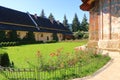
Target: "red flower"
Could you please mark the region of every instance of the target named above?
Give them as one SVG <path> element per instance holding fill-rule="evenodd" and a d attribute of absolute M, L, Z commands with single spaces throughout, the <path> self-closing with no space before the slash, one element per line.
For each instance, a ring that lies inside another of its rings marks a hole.
<path fill-rule="evenodd" d="M 41 55 L 40 51 L 37 51 L 37 57 L 41 57 Z"/>
<path fill-rule="evenodd" d="M 50 56 L 53 57 L 55 56 L 55 53 L 50 53 Z"/>

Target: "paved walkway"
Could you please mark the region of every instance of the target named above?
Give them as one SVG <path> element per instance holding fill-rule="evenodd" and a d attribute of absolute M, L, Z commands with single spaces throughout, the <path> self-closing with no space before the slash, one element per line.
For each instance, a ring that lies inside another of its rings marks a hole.
<path fill-rule="evenodd" d="M 76 80 L 120 80 L 120 52 L 110 52 L 104 51 L 103 54 L 105 53 L 109 53 L 109 55 L 112 59 L 109 63 L 99 70 L 94 74 L 92 76 L 80 79 L 81 78 L 77 79 L 73 79 Z"/>

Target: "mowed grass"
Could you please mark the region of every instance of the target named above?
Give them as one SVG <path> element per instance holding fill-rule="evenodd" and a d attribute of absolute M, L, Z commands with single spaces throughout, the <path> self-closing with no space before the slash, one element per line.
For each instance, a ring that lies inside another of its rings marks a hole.
<path fill-rule="evenodd" d="M 29 68 L 32 66 L 28 64 L 27 65 L 27 61 L 31 62 L 31 64 L 35 65 L 37 62 L 37 55 L 36 55 L 39 50 L 40 52 L 44 58 L 45 61 L 47 61 L 50 56 L 50 53 L 56 52 L 57 49 L 62 48 L 63 48 L 62 54 L 63 52 L 63 54 L 66 53 L 70 53 L 74 54 L 74 48 L 78 46 L 85 45 L 87 42 L 87 40 L 83 40 L 79 41 L 76 41 L 72 42 L 74 41 L 69 42 L 65 42 L 51 43 L 47 44 L 49 43 L 43 44 L 35 44 L 25 45 L 10 47 L 4 47 L 0 49 L 3 50 L 9 54 L 10 60 L 11 61 L 13 61 L 16 68 Z"/>
<path fill-rule="evenodd" d="M 85 45 L 87 42 L 87 40 L 80 40 L 82 41 L 61 42 L 57 43 L 41 44 L 35 44 L 25 45 L 10 47 L 2 47 L 0 51 L 2 50 L 7 52 L 9 54 L 10 60 L 14 62 L 15 66 L 15 68 L 28 68 L 34 67 L 31 65 L 36 65 L 37 63 L 37 52 L 39 51 L 42 55 L 43 57 L 41 58 L 45 61 L 47 61 L 51 59 L 51 58 L 50 54 L 56 52 L 57 49 L 62 48 L 63 48 L 63 50 L 61 54 L 67 53 L 71 53 L 73 55 L 75 54 L 74 49 L 74 48 L 78 46 Z M 77 63 L 76 67 L 67 68 L 59 70 L 54 70 L 58 72 L 50 71 L 46 72 L 40 72 L 39 74 L 41 78 L 41 80 L 65 80 L 63 79 L 67 78 L 66 80 L 79 77 L 82 77 L 93 74 L 95 72 L 107 63 L 110 59 L 110 57 L 106 56 L 99 55 L 89 54 L 81 53 L 81 60 L 85 63 L 82 67 L 82 65 L 77 66 L 79 65 Z M 24 78 L 34 78 L 37 76 L 33 75 L 39 72 L 36 72 L 36 71 L 32 73 L 30 72 L 24 72 L 22 73 L 18 71 L 19 72 L 14 72 L 9 74 L 9 75 L 7 76 L 16 78 L 16 79 L 20 77 Z M 9 80 L 7 79 L 6 79 L 4 74 L 0 74 L 0 80 Z M 27 63 L 29 60 L 30 64 Z M 33 76 L 31 76 L 29 77 L 29 74 Z M 53 56 L 52 59 L 54 59 Z M 83 64 L 82 61 L 81 64 Z M 35 68 L 31 68 L 33 69 Z M 67 75 L 66 73 L 67 71 Z M 19 73 L 19 77 L 18 75 Z M 90 54 L 90 51 L 89 52 Z M 53 72 L 55 73 L 52 73 Z"/>

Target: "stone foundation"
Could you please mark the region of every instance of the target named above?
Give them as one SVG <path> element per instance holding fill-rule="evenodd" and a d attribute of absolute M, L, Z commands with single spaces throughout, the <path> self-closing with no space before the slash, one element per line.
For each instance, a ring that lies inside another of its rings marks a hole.
<path fill-rule="evenodd" d="M 119 51 L 120 51 L 120 40 L 99 40 L 98 43 L 98 47 L 101 49 L 106 50 Z"/>
<path fill-rule="evenodd" d="M 98 41 L 90 40 L 89 41 L 87 44 L 87 47 L 93 48 L 97 48 L 98 46 Z"/>

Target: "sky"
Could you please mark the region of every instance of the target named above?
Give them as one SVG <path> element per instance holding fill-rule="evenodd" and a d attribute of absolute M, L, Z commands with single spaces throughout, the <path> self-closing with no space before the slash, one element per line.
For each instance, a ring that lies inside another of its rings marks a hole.
<path fill-rule="evenodd" d="M 37 14 L 39 17 L 43 8 L 44 10 L 45 16 L 48 17 L 50 13 L 52 13 L 55 19 L 56 20 L 60 20 L 58 21 L 63 22 L 63 18 L 65 14 L 66 15 L 68 22 L 68 23 L 72 23 L 75 13 L 76 13 L 78 17 L 80 22 L 82 22 L 80 21 L 84 18 L 83 17 L 85 13 L 88 19 L 89 22 L 89 13 L 87 12 L 83 12 L 85 11 L 80 10 L 79 6 L 81 5 L 79 4 L 82 4 L 81 0 L 0 0 L 0 6 L 1 6 L 13 9 L 24 12 L 28 12 L 32 14 Z"/>

